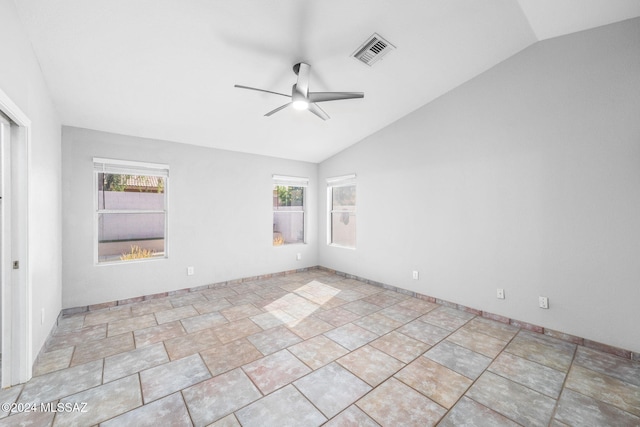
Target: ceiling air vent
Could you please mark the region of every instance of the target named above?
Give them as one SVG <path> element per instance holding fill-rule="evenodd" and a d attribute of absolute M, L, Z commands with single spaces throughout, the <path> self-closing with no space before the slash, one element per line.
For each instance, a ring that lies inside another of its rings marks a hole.
<path fill-rule="evenodd" d="M 375 33 L 360 46 L 352 56 L 367 65 L 371 66 L 383 57 L 389 52 L 395 49 L 393 45 Z"/>

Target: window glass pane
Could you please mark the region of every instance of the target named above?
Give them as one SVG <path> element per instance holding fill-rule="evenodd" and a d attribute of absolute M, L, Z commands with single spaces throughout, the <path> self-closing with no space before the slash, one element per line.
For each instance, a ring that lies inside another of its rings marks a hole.
<path fill-rule="evenodd" d="M 289 211 L 294 210 L 301 211 L 304 205 L 304 187 L 280 186 L 275 186 L 274 191 L 273 202 L 274 210 L 287 210 Z"/>
<path fill-rule="evenodd" d="M 356 240 L 355 242 L 356 232 L 356 215 L 352 212 L 335 212 L 331 214 L 331 242 L 334 244 L 355 249 Z"/>
<path fill-rule="evenodd" d="M 138 259 L 164 256 L 165 250 L 165 213 L 99 213 L 98 218 L 98 254 L 99 262 Z"/>
<path fill-rule="evenodd" d="M 304 243 L 304 212 L 294 212 L 279 211 L 274 212 L 273 237 L 273 245 L 276 246 L 284 244 L 299 243 Z"/>
<path fill-rule="evenodd" d="M 355 211 L 356 199 L 356 188 L 354 184 L 349 186 L 333 187 L 332 192 L 332 202 L 333 210 L 344 210 Z"/>
<path fill-rule="evenodd" d="M 155 176 L 113 174 L 103 173 L 98 173 L 98 208 L 101 210 L 105 209 L 110 210 L 164 210 L 164 197 L 165 187 L 164 178 Z"/>

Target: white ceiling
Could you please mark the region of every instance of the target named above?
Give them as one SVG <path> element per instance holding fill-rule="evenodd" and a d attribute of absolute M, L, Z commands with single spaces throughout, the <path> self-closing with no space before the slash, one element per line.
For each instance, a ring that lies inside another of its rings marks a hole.
<path fill-rule="evenodd" d="M 172 0 L 15 0 L 62 122 L 66 125 L 319 163 L 540 40 L 640 16 L 640 0 Z M 279 96 L 233 88 L 235 83 L 289 94 L 296 77 L 290 67 L 301 60 L 312 65 L 310 88 L 314 91 L 363 91 L 366 98 L 321 104 L 331 119 L 324 122 L 308 112 L 286 109 L 268 118 L 262 115 L 287 101 Z M 371 68 L 349 56 L 375 31 L 398 47 Z"/>

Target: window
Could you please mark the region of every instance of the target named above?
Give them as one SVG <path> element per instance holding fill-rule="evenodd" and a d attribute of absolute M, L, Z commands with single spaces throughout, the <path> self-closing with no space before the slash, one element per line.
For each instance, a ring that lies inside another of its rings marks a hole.
<path fill-rule="evenodd" d="M 169 169 L 167 165 L 94 158 L 96 250 L 95 257 L 98 263 L 167 258 L 167 193 Z"/>
<path fill-rule="evenodd" d="M 289 177 L 274 175 L 273 197 L 273 246 L 277 246 L 289 244 L 305 243 L 305 204 L 306 190 L 308 183 L 308 178 Z"/>
<path fill-rule="evenodd" d="M 355 182 L 356 174 L 327 179 L 328 192 L 328 240 L 328 244 L 338 246 L 349 248 L 355 248 L 356 244 L 356 187 Z"/>

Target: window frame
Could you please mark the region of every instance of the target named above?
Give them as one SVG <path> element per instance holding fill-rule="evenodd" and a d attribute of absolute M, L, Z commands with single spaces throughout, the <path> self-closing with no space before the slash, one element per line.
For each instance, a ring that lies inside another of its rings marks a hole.
<path fill-rule="evenodd" d="M 118 265 L 165 260 L 169 258 L 169 240 L 168 236 L 169 226 L 169 172 L 170 168 L 168 164 L 164 164 L 116 159 L 93 157 L 93 180 L 92 195 L 94 207 L 93 230 L 94 266 Z M 99 218 L 101 214 L 145 214 L 160 213 L 164 214 L 164 255 L 132 260 L 121 260 L 99 261 Z M 153 209 L 100 209 L 98 197 L 99 177 L 101 173 L 137 175 L 142 176 L 153 176 L 162 177 L 164 181 L 164 206 L 163 210 Z"/>
<path fill-rule="evenodd" d="M 295 245 L 303 245 L 307 244 L 308 217 L 307 212 L 307 203 L 309 183 L 309 178 L 283 175 L 273 175 L 272 176 L 272 193 L 277 186 L 298 187 L 304 187 L 302 209 L 298 211 L 277 211 L 273 205 L 273 200 L 271 209 L 272 213 L 272 226 L 273 224 L 276 212 L 301 212 L 303 215 L 302 227 L 303 225 L 303 237 L 302 242 L 288 243 L 284 243 L 280 245 L 274 245 L 272 236 L 272 247 L 276 248 L 279 247 L 283 247 Z"/>
<path fill-rule="evenodd" d="M 338 244 L 333 242 L 333 225 L 332 221 L 334 213 L 347 213 L 352 214 L 357 217 L 357 199 L 353 211 L 349 210 L 333 210 L 333 189 L 341 187 L 354 186 L 356 189 L 356 198 L 357 194 L 356 173 L 347 175 L 332 177 L 326 179 L 327 185 L 327 237 L 327 245 L 333 247 L 341 248 L 345 249 L 356 250 L 357 244 L 357 225 L 356 228 L 353 247 Z"/>

